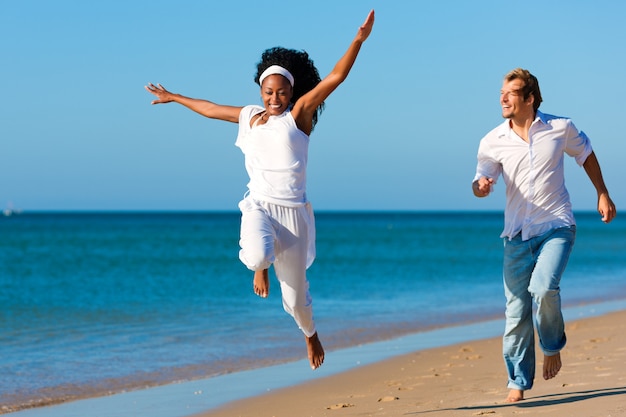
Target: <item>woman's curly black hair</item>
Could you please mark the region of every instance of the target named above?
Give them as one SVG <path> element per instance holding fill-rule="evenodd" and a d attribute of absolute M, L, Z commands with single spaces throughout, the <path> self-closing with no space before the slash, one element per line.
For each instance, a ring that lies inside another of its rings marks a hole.
<path fill-rule="evenodd" d="M 274 47 L 266 50 L 262 53 L 261 58 L 257 65 L 257 71 L 253 81 L 260 85 L 259 80 L 260 76 L 266 69 L 272 65 L 278 65 L 288 70 L 294 77 L 294 82 L 292 104 L 296 102 L 299 98 L 315 87 L 321 80 L 318 71 L 313 62 L 305 51 L 301 51 L 279 47 Z M 312 121 L 312 127 L 316 125 L 319 116 L 324 108 L 324 102 L 322 102 L 315 111 Z"/>

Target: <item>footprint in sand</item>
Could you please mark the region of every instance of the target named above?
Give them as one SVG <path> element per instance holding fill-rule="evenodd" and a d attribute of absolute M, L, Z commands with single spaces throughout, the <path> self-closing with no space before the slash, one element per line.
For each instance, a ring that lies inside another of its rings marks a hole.
<path fill-rule="evenodd" d="M 379 397 L 378 402 L 387 402 L 399 400 L 399 397 L 391 396 L 386 396 L 384 397 L 380 398 Z"/>
<path fill-rule="evenodd" d="M 460 359 L 469 360 L 475 360 L 480 359 L 483 357 L 481 355 L 477 354 L 471 354 L 474 353 L 474 349 L 470 346 L 465 346 L 461 348 L 457 351 L 461 354 L 452 355 L 449 359 L 456 360 Z M 452 366 L 452 364 L 448 364 L 448 366 Z"/>
<path fill-rule="evenodd" d="M 581 383 L 564 383 L 563 382 L 562 387 L 568 387 L 585 386 L 590 385 L 589 383 L 585 382 Z"/>
<path fill-rule="evenodd" d="M 354 404 L 346 403 L 340 403 L 338 404 L 337 404 L 326 407 L 326 409 L 330 410 L 334 410 L 339 409 L 352 407 L 356 406 Z"/>

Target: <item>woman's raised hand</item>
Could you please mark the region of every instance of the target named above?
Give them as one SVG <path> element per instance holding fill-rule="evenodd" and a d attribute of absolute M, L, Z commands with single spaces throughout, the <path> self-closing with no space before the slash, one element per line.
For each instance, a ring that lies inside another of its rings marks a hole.
<path fill-rule="evenodd" d="M 372 30 L 374 24 L 375 16 L 374 10 L 371 10 L 368 15 L 364 23 L 359 28 L 357 35 L 357 39 L 362 42 L 366 40 L 370 34 Z"/>
<path fill-rule="evenodd" d="M 168 91 L 160 84 L 155 84 L 150 83 L 144 88 L 149 92 L 158 98 L 154 100 L 150 104 L 157 104 L 168 103 L 173 101 L 172 94 Z"/>

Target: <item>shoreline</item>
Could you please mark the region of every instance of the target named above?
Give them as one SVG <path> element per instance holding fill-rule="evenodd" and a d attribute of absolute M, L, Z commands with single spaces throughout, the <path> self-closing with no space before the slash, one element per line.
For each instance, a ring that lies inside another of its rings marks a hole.
<path fill-rule="evenodd" d="M 150 415 L 154 417 L 182 417 L 196 414 L 206 416 L 220 416 L 220 410 L 234 408 L 249 402 L 260 401 L 266 397 L 271 397 L 285 390 L 298 390 L 310 384 L 319 384 L 323 381 L 338 379 L 355 372 L 364 372 L 371 367 L 379 367 L 384 363 L 409 356 L 419 355 L 461 344 L 473 344 L 477 341 L 487 342 L 496 339 L 498 345 L 503 321 L 494 320 L 467 325 L 448 327 L 407 335 L 391 340 L 371 343 L 333 351 L 327 358 L 325 365 L 313 372 L 308 369 L 308 360 L 303 360 L 210 378 L 172 384 L 101 397 L 78 400 L 61 404 L 27 409 L 8 413 L 17 417 L 90 417 L 97 409 L 99 417 L 138 415 Z M 626 317 L 626 299 L 596 304 L 588 304 L 563 309 L 567 323 L 619 312 Z M 496 365 L 502 377 L 504 373 L 500 359 Z"/>
<path fill-rule="evenodd" d="M 526 391 L 524 400 L 516 403 L 507 403 L 506 373 L 501 352 L 501 337 L 470 341 L 422 351 L 417 351 L 319 380 L 227 404 L 222 407 L 193 415 L 197 417 L 280 417 L 309 416 L 313 417 L 414 416 L 444 417 L 477 416 L 512 417 L 527 416 L 565 417 L 580 416 L 607 417 L 626 416 L 626 377 L 623 372 L 626 355 L 626 310 L 621 310 L 572 320 L 566 325 L 568 345 L 562 352 L 563 368 L 554 379 L 545 381 L 541 378 L 542 354 L 537 357 L 537 375 L 533 389 Z"/>

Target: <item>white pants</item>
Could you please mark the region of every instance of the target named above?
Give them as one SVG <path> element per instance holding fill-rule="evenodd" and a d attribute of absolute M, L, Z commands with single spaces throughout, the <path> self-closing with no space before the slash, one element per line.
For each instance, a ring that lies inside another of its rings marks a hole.
<path fill-rule="evenodd" d="M 247 268 L 254 271 L 266 269 L 272 264 L 281 288 L 283 306 L 286 312 L 292 316 L 296 323 L 306 336 L 310 337 L 314 335 L 316 330 L 312 312 L 312 301 L 309 291 L 309 285 L 306 275 L 306 270 L 312 263 L 315 257 L 315 228 L 313 212 L 310 203 L 297 207 L 287 207 L 256 200 L 247 195 L 238 205 L 242 213 L 240 237 L 240 259 Z"/>

